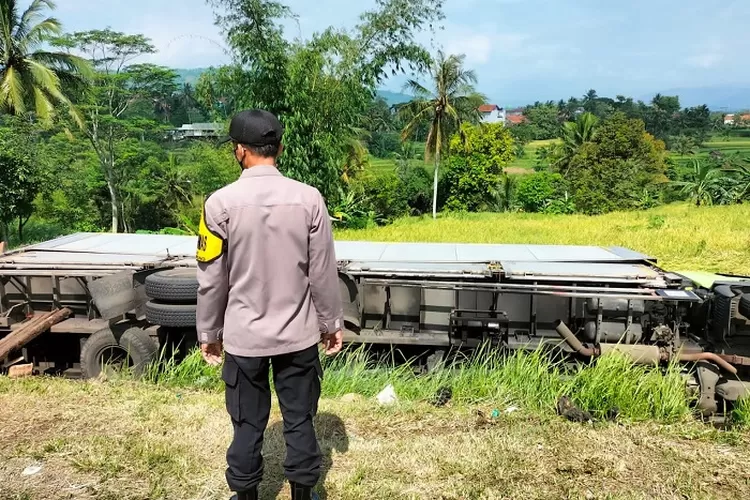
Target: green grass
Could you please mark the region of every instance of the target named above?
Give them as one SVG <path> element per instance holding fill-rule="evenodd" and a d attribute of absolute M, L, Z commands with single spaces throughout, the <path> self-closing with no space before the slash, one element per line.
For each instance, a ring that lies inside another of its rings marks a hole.
<path fill-rule="evenodd" d="M 750 275 L 750 205 L 700 207 L 679 203 L 639 212 L 620 212 L 599 216 L 526 214 L 522 213 L 490 214 L 440 215 L 436 221 L 428 217 L 400 219 L 391 225 L 362 230 L 336 230 L 336 238 L 340 240 L 358 240 L 379 241 L 550 244 L 620 246 L 643 252 L 658 260 L 659 264 L 669 270 L 699 270 Z"/>
<path fill-rule="evenodd" d="M 684 166 L 689 166 L 694 159 L 703 160 L 707 159 L 711 151 L 718 151 L 725 155 L 731 155 L 737 153 L 750 157 L 750 137 L 733 137 L 727 138 L 715 137 L 703 144 L 697 154 L 693 155 L 680 155 L 674 152 L 670 153 L 671 158 L 675 161 Z"/>
<path fill-rule="evenodd" d="M 505 357 L 496 350 L 479 350 L 470 358 L 439 367 L 425 374 L 417 374 L 408 363 L 397 365 L 381 363 L 375 368 L 361 349 L 333 358 L 323 358 L 325 373 L 322 386 L 322 396 L 333 399 L 350 393 L 372 398 L 390 383 L 402 401 L 414 403 L 427 402 L 442 388 L 450 387 L 454 402 L 462 405 L 489 404 L 501 409 L 515 404 L 527 412 L 550 415 L 554 413 L 557 400 L 565 394 L 597 418 L 616 407 L 621 417 L 629 421 L 654 420 L 664 422 L 680 421 L 691 414 L 684 380 L 676 366 L 669 366 L 665 372 L 631 364 L 626 358 L 615 355 L 604 356 L 596 363 L 566 369 L 541 352 L 517 351 Z M 220 390 L 223 386 L 217 368 L 206 366 L 196 349 L 181 363 L 162 363 L 162 369 L 149 371 L 146 378 L 148 382 L 167 388 Z"/>
<path fill-rule="evenodd" d="M 527 171 L 530 173 L 536 163 L 536 158 L 537 152 L 540 148 L 549 146 L 560 141 L 556 139 L 552 139 L 550 140 L 543 140 L 533 141 L 526 145 L 523 157 L 515 159 L 509 167 L 509 172 L 517 174 L 525 173 Z"/>

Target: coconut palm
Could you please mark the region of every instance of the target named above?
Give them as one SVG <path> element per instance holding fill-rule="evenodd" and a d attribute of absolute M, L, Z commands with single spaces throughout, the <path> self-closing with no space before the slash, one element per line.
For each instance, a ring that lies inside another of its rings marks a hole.
<path fill-rule="evenodd" d="M 89 64 L 82 58 L 66 53 L 43 50 L 41 46 L 61 33 L 61 26 L 58 20 L 53 17 L 45 17 L 44 9 L 54 9 L 55 5 L 51 0 L 33 0 L 24 12 L 20 14 L 19 3 L 15 0 L 0 0 L 0 110 L 15 115 L 26 115 L 32 112 L 43 122 L 48 122 L 55 116 L 55 106 L 63 105 L 80 124 L 80 118 L 71 104 L 69 97 L 65 95 L 66 89 L 82 84 L 84 78 L 90 74 Z"/>
<path fill-rule="evenodd" d="M 485 102 L 486 98 L 475 90 L 477 79 L 475 72 L 464 68 L 465 55 L 446 55 L 441 50 L 429 68 L 429 75 L 434 89 L 430 90 L 415 80 L 409 80 L 405 88 L 416 98 L 398 108 L 407 123 L 402 132 L 402 140 L 410 139 L 422 124 L 429 123 L 429 130 L 426 143 L 425 160 L 435 159 L 433 200 L 433 218 L 436 218 L 438 177 L 442 153 L 447 145 L 450 134 L 458 130 L 463 121 L 477 122 L 479 118 L 478 107 Z"/>

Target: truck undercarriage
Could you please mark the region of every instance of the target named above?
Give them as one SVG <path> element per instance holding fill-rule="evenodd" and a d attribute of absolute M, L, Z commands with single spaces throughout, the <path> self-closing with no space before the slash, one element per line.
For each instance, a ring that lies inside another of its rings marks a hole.
<path fill-rule="evenodd" d="M 711 416 L 747 393 L 750 368 L 750 278 L 662 270 L 652 257 L 618 247 L 347 242 L 338 241 L 336 249 L 345 318 L 345 343 L 404 348 L 412 345 L 437 354 L 489 345 L 502 350 L 548 348 L 573 361 L 585 361 L 616 350 L 637 363 L 658 365 L 672 361 L 689 365 L 700 411 Z M 150 235 L 109 235 L 80 233 L 7 253 L 0 257 L 0 359 L 4 367 L 25 361 L 62 371 L 79 367 L 84 376 L 96 376 L 106 362 L 124 358 L 139 366 L 152 360 L 170 335 L 194 337 L 196 283 L 193 237 Z M 3 356 L 2 344 L 36 316 L 63 309 L 69 311 L 39 337 Z"/>

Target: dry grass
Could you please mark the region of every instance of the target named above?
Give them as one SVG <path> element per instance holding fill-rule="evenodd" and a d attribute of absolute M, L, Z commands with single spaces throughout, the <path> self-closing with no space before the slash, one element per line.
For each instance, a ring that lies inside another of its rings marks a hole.
<path fill-rule="evenodd" d="M 606 246 L 617 245 L 644 252 L 657 259 L 662 266 L 670 270 L 700 270 L 750 275 L 750 205 L 707 207 L 696 207 L 686 204 L 675 204 L 647 211 L 616 213 L 592 217 L 583 215 L 555 216 L 540 214 L 488 214 L 442 215 L 435 222 L 429 217 L 403 219 L 389 226 L 367 230 L 351 231 L 337 231 L 336 237 L 341 240 L 454 242 L 598 245 Z"/>
<path fill-rule="evenodd" d="M 532 416 L 522 410 L 495 419 L 477 418 L 472 406 L 438 409 L 418 404 L 384 409 L 367 400 L 350 402 L 324 399 L 317 422 L 328 469 L 321 491 L 330 499 L 646 498 L 746 498 L 750 493 L 750 471 L 744 466 L 750 459 L 750 436 L 735 432 L 720 432 L 699 424 L 659 425 L 582 425 Z M 195 392 L 180 393 L 132 383 L 90 383 L 59 380 L 31 380 L 19 382 L 0 381 L 0 499 L 221 499 L 229 497 L 224 481 L 224 453 L 231 434 L 221 395 Z M 281 468 L 284 452 L 278 413 L 275 409 L 266 442 L 266 478 L 262 491 L 264 499 L 285 498 Z M 34 476 L 21 476 L 24 467 L 40 463 L 43 471 Z M 489 401 L 481 409 L 488 415 L 493 408 Z"/>

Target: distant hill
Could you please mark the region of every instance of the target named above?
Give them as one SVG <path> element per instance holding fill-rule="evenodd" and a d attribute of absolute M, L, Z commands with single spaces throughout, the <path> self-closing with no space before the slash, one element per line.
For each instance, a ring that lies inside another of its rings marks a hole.
<path fill-rule="evenodd" d="M 380 90 L 376 93 L 385 100 L 388 104 L 390 106 L 410 101 L 413 97 L 408 95 L 384 90 Z"/>
<path fill-rule="evenodd" d="M 199 68 L 189 69 L 175 68 L 174 70 L 178 75 L 178 81 L 179 85 L 186 83 L 194 86 L 200 76 L 204 72 L 209 68 Z"/>
<path fill-rule="evenodd" d="M 713 87 L 692 88 L 694 87 L 676 88 L 660 91 L 661 95 L 678 95 L 680 98 L 680 104 L 684 107 L 690 107 L 705 104 L 713 111 L 722 112 L 728 112 L 750 110 L 750 87 L 732 86 L 711 86 Z M 649 102 L 657 92 L 639 97 L 643 102 Z"/>
<path fill-rule="evenodd" d="M 194 68 L 190 69 L 180 68 L 174 68 L 174 70 L 178 75 L 178 84 L 181 85 L 185 83 L 188 83 L 194 86 L 201 74 L 208 70 L 208 68 Z M 385 90 L 380 90 L 376 93 L 385 100 L 390 106 L 406 102 L 407 102 L 413 98 L 409 95 Z"/>

